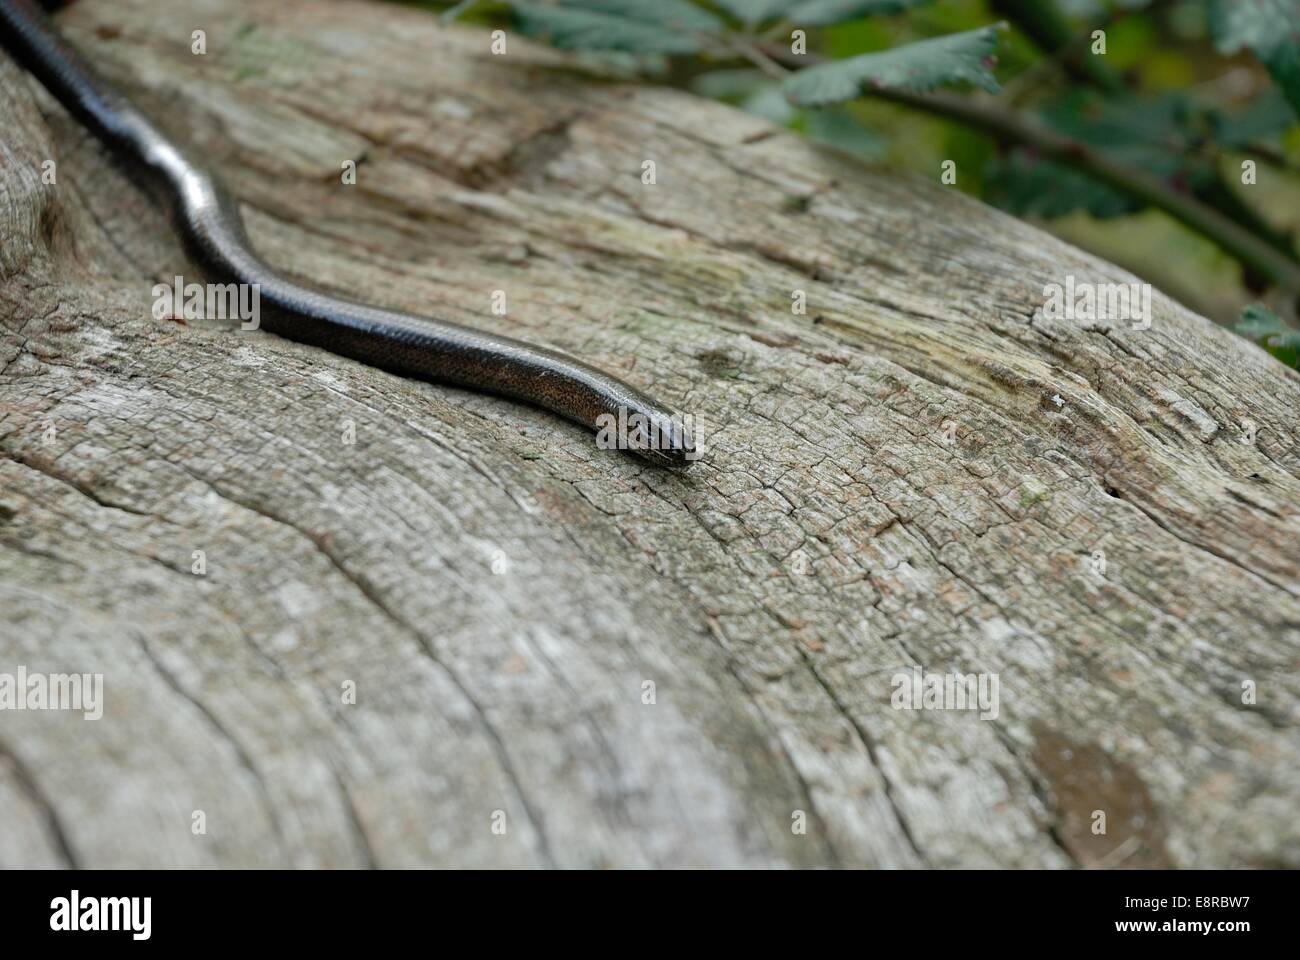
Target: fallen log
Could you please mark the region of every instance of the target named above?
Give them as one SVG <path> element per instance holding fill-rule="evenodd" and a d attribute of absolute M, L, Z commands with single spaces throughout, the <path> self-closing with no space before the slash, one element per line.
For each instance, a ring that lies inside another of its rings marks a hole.
<path fill-rule="evenodd" d="M 1300 634 L 1300 378 L 1260 350 L 1156 292 L 1147 323 L 1067 319 L 1043 310 L 1051 284 L 1129 284 L 1133 276 L 941 186 L 878 172 L 727 107 L 668 90 L 612 82 L 515 37 L 494 57 L 487 34 L 397 7 L 303 0 L 82 0 L 59 17 L 69 36 L 177 140 L 195 146 L 241 200 L 253 242 L 275 266 L 342 295 L 513 335 L 584 358 L 694 414 L 706 456 L 682 473 L 596 447 L 590 434 L 539 410 L 374 369 L 231 322 L 154 317 L 152 288 L 188 271 L 164 216 L 82 129 L 12 63 L 0 56 L 0 674 L 103 675 L 102 718 L 71 710 L 0 710 L 0 866 L 1300 866 L 1297 645 Z"/>

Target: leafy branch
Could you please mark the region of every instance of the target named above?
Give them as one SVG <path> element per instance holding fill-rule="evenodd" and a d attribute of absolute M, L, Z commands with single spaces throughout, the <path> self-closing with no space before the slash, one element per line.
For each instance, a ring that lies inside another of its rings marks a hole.
<path fill-rule="evenodd" d="M 865 94 L 961 123 L 996 137 L 1002 142 L 1030 147 L 1040 155 L 1078 169 L 1123 192 L 1168 213 L 1184 225 L 1210 239 L 1244 265 L 1266 277 L 1290 296 L 1300 296 L 1300 262 L 1189 194 L 1179 192 L 1141 170 L 1116 161 L 1082 141 L 1059 133 L 1032 118 L 1000 108 L 992 102 L 940 93 L 918 93 L 903 87 L 871 86 L 864 90 Z M 822 65 L 812 54 L 799 57 L 798 61 L 811 66 L 801 74 L 791 74 L 788 68 L 791 58 L 783 49 L 768 45 L 758 51 L 766 61 L 781 68 L 779 75 L 789 96 L 801 78 Z"/>
<path fill-rule="evenodd" d="M 791 31 L 828 28 L 874 16 L 904 14 L 923 7 L 929 0 L 713 0 L 703 6 L 688 0 L 506 0 L 521 30 L 564 48 L 665 58 L 701 69 L 743 58 L 772 80 L 793 108 L 823 110 L 863 97 L 891 102 L 977 130 L 1023 156 L 1017 176 L 1019 194 L 1055 193 L 1056 213 L 1065 212 L 1061 197 L 1102 217 L 1153 206 L 1213 242 L 1243 265 L 1246 277 L 1272 285 L 1294 302 L 1300 295 L 1300 260 L 1290 238 L 1270 226 L 1224 182 L 1220 170 L 1224 149 L 1236 149 L 1279 167 L 1285 155 L 1260 139 L 1295 120 L 1289 109 L 1260 97 L 1241 117 L 1223 117 L 1179 97 L 1153 104 L 1130 94 L 1125 77 L 1087 49 L 1091 31 L 1080 35 L 1052 0 L 989 0 L 1057 67 L 1096 92 L 1097 101 L 1074 99 L 1054 111 L 1017 109 L 995 98 L 1000 25 L 985 26 L 835 60 L 791 48 Z M 1213 40 L 1224 55 L 1252 52 L 1273 77 L 1279 98 L 1300 113 L 1300 0 L 1203 0 Z M 960 96 L 938 90 L 950 86 L 972 87 L 981 92 Z M 1103 28 L 1142 4 L 1127 3 Z M 1149 0 L 1148 9 L 1164 8 L 1167 0 Z"/>
<path fill-rule="evenodd" d="M 1123 78 L 1097 57 L 1085 56 L 1092 39 L 1137 12 L 1151 13 L 1171 6 L 1174 0 L 1149 0 L 1143 5 L 1121 7 L 1088 31 L 1073 33 L 1053 0 L 991 0 L 993 7 L 1011 18 L 1049 57 L 1037 66 L 1046 67 L 1063 64 L 1070 73 L 1108 96 L 1120 99 L 1126 94 Z M 1222 151 L 1214 150 L 1205 165 L 1210 169 L 1199 177 L 1201 184 L 1195 195 L 1204 203 L 1247 231 L 1266 241 L 1289 259 L 1296 259 L 1296 252 L 1290 237 L 1275 228 L 1239 198 L 1223 176 L 1221 165 Z M 1286 156 L 1246 137 L 1231 145 L 1246 154 L 1281 168 L 1288 166 Z M 1229 249 L 1244 264 L 1249 284 L 1258 287 L 1262 278 L 1258 267 Z M 1162 144 L 1163 149 L 1176 153 L 1189 145 L 1175 142 Z M 1016 78 L 1016 82 L 1027 84 L 1034 80 L 1032 68 Z M 1100 178 L 1121 190 L 1125 189 L 1122 184 Z M 1179 220 L 1193 229 L 1198 229 L 1176 213 Z M 1127 190 L 1129 196 L 1141 198 L 1139 194 Z"/>

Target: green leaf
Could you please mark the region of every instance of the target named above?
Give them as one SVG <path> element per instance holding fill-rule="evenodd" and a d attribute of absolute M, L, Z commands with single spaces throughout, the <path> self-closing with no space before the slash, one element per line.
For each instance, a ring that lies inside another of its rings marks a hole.
<path fill-rule="evenodd" d="M 1300 332 L 1286 327 L 1278 317 L 1265 307 L 1254 305 L 1246 308 L 1237 327 L 1237 332 L 1258 343 L 1277 359 L 1288 366 L 1300 368 Z"/>
<path fill-rule="evenodd" d="M 776 83 L 767 83 L 757 89 L 740 103 L 740 108 L 749 113 L 781 126 L 787 126 L 798 112 L 785 98 Z"/>
<path fill-rule="evenodd" d="M 806 112 L 806 133 L 810 138 L 871 161 L 882 161 L 888 153 L 888 141 L 880 135 L 866 128 L 844 107 Z"/>
<path fill-rule="evenodd" d="M 602 13 L 682 32 L 716 32 L 722 28 L 722 23 L 717 17 L 687 0 L 559 0 L 560 5 Z"/>
<path fill-rule="evenodd" d="M 1128 196 L 1070 167 L 1033 155 L 1025 150 L 1017 150 L 993 163 L 986 180 L 986 198 L 1001 208 L 1021 218 L 1055 219 L 1082 209 L 1097 219 L 1109 219 L 1134 212 L 1141 206 Z"/>
<path fill-rule="evenodd" d="M 1219 51 L 1225 54 L 1233 54 L 1244 48 L 1249 49 L 1267 68 L 1295 111 L 1300 116 L 1300 0 L 1212 0 L 1210 11 L 1210 30 Z"/>
<path fill-rule="evenodd" d="M 870 89 L 898 89 L 928 91 L 938 86 L 962 82 L 973 84 L 989 92 L 997 92 L 999 88 L 991 69 L 995 62 L 998 27 L 991 26 L 917 42 L 882 52 L 866 54 L 805 69 L 791 75 L 784 81 L 783 88 L 791 102 L 803 106 L 826 106 L 845 102 Z"/>
<path fill-rule="evenodd" d="M 1177 190 L 1201 196 L 1219 184 L 1215 167 L 1198 146 L 1213 129 L 1188 95 L 1174 92 L 1160 97 L 1105 97 L 1075 88 L 1038 109 L 1037 116 L 1047 126 L 1128 167 L 1143 170 Z M 1020 216 L 1059 217 L 1081 209 L 1098 218 L 1111 218 L 1142 210 L 1147 204 L 1068 166 L 1036 156 L 1030 149 L 1014 149 L 994 163 L 989 182 L 989 200 Z"/>
<path fill-rule="evenodd" d="M 1269 89 L 1261 94 L 1253 101 L 1234 112 L 1216 110 L 1211 112 L 1210 120 L 1213 125 L 1215 141 L 1221 148 L 1231 149 L 1247 145 L 1253 142 L 1272 139 L 1283 133 L 1295 123 L 1295 119 L 1284 97 L 1274 89 Z"/>
<path fill-rule="evenodd" d="M 798 0 L 716 0 L 718 5 L 745 23 L 751 25 L 756 24 L 785 15 L 788 10 L 800 1 Z"/>
<path fill-rule="evenodd" d="M 476 4 L 479 0 L 460 0 L 438 15 L 441 23 L 449 23 L 454 21 L 462 14 L 466 12 Z"/>
<path fill-rule="evenodd" d="M 682 0 L 651 5 L 629 0 L 565 0 L 559 5 L 515 1 L 511 4 L 522 31 L 529 36 L 546 38 L 557 48 L 587 50 L 609 50 L 647 54 L 690 54 L 700 51 L 702 44 L 701 33 L 721 26 L 712 16 Z"/>
<path fill-rule="evenodd" d="M 1279 317 L 1267 308 L 1260 305 L 1253 305 L 1246 307 L 1235 329 L 1239 334 L 1255 341 L 1263 341 L 1270 346 L 1294 349 L 1300 349 L 1300 332 L 1287 327 Z"/>
<path fill-rule="evenodd" d="M 735 104 L 754 93 L 762 86 L 772 82 L 757 68 L 746 67 L 744 68 L 721 68 L 696 75 L 688 81 L 690 90 L 698 95 Z"/>
<path fill-rule="evenodd" d="M 833 25 L 870 16 L 896 14 L 932 1 L 928 0 L 802 0 L 785 14 L 785 18 L 798 27 Z"/>

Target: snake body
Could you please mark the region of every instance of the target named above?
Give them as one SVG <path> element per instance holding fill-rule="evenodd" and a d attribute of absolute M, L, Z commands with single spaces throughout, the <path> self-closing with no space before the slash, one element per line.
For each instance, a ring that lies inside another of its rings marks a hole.
<path fill-rule="evenodd" d="M 237 203 L 210 172 L 197 163 L 86 62 L 33 0 L 0 0 L 0 44 L 25 68 L 145 186 L 163 197 L 189 258 L 211 281 L 258 286 L 263 329 L 379 368 L 535 404 L 603 434 L 617 445 L 662 463 L 681 467 L 695 458 L 694 443 L 681 415 L 629 384 L 559 352 L 449 322 L 348 301 L 302 285 L 268 265 L 250 245 Z"/>

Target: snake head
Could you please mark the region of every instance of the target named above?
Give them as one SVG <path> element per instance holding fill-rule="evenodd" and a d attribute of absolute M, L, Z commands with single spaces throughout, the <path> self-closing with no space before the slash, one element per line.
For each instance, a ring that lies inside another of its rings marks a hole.
<path fill-rule="evenodd" d="M 629 450 L 657 465 L 681 469 L 688 466 L 700 456 L 695 445 L 689 417 L 664 410 L 645 408 L 629 412 L 620 418 L 619 447 Z"/>

